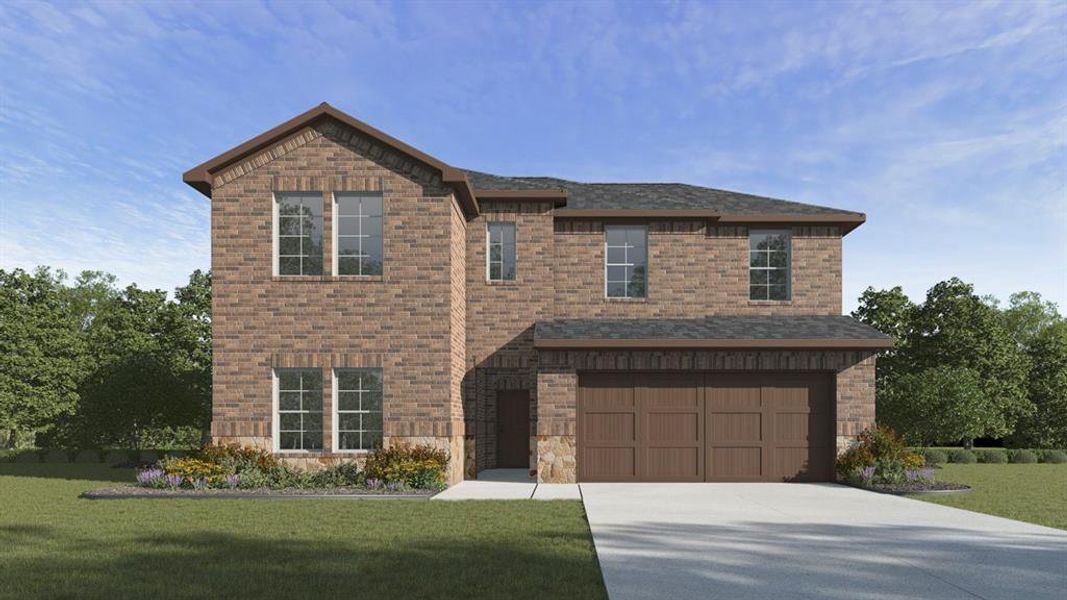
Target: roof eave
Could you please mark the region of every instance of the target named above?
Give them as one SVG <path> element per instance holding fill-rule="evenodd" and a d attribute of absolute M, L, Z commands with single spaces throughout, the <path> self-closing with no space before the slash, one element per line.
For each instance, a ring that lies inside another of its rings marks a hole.
<path fill-rule="evenodd" d="M 534 348 L 541 350 L 607 349 L 770 349 L 778 350 L 791 349 L 822 349 L 877 350 L 892 348 L 893 340 L 889 338 L 805 338 L 783 339 L 738 338 L 724 339 L 656 338 L 540 338 L 534 340 Z"/>
<path fill-rule="evenodd" d="M 544 189 L 527 190 L 521 189 L 474 189 L 474 195 L 480 201 L 512 202 L 516 203 L 552 201 L 556 207 L 565 206 L 568 196 L 566 190 Z"/>

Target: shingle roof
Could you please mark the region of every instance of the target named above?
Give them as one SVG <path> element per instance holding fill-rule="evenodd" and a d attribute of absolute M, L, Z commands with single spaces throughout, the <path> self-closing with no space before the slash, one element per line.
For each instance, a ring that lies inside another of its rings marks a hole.
<path fill-rule="evenodd" d="M 507 177 L 463 169 L 474 190 L 565 190 L 568 195 L 566 209 L 713 209 L 724 213 L 741 215 L 748 214 L 845 215 L 855 216 L 859 213 L 815 205 L 679 183 L 583 183 L 548 177 Z"/>
<path fill-rule="evenodd" d="M 848 316 L 709 316 L 704 318 L 608 319 L 589 318 L 542 320 L 535 324 L 535 338 L 541 347 L 552 346 L 545 341 L 595 342 L 610 341 L 640 341 L 642 345 L 651 345 L 655 342 L 690 341 L 728 346 L 757 346 L 764 341 L 769 346 L 782 347 L 798 340 L 800 346 L 884 347 L 891 346 L 892 338 Z"/>

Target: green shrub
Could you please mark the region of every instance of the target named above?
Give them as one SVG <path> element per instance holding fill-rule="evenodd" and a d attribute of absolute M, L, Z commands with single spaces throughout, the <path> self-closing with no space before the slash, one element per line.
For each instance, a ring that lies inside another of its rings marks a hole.
<path fill-rule="evenodd" d="M 138 456 L 138 462 L 142 464 L 153 464 L 160 460 L 161 456 L 160 452 L 155 450 L 141 450 Z"/>
<path fill-rule="evenodd" d="M 938 449 L 929 448 L 922 451 L 926 465 L 937 465 L 947 463 L 947 457 L 945 452 Z"/>
<path fill-rule="evenodd" d="M 192 453 L 192 457 L 204 461 L 222 465 L 233 473 L 240 474 L 254 469 L 265 472 L 269 472 L 278 468 L 282 465 L 279 459 L 268 451 L 253 447 L 245 447 L 233 445 L 208 445 Z"/>
<path fill-rule="evenodd" d="M 949 452 L 948 457 L 950 463 L 965 464 L 973 464 L 977 460 L 974 452 L 963 448 L 957 448 Z"/>
<path fill-rule="evenodd" d="M 314 474 L 313 479 L 317 487 L 350 487 L 362 485 L 365 479 L 357 463 L 353 462 L 342 462 L 331 466 Z"/>
<path fill-rule="evenodd" d="M 40 462 L 41 457 L 39 451 L 35 449 L 30 450 L 22 450 L 17 452 L 14 456 L 14 462 L 19 463 L 35 463 Z"/>
<path fill-rule="evenodd" d="M 926 462 L 923 456 L 907 448 L 903 440 L 890 428 L 879 426 L 864 432 L 859 436 L 859 440 L 838 458 L 836 468 L 839 478 L 860 483 L 896 483 L 903 480 L 907 471 L 921 468 Z"/>
<path fill-rule="evenodd" d="M 117 449 L 113 449 L 106 452 L 104 456 L 104 462 L 112 465 L 128 463 L 128 462 L 136 462 L 137 456 L 137 452 Z M 131 453 L 133 461 L 131 461 Z"/>
<path fill-rule="evenodd" d="M 401 483 L 415 489 L 439 489 L 446 486 L 445 471 L 449 458 L 448 453 L 429 446 L 414 446 L 399 445 L 377 450 L 368 456 L 364 469 L 366 479 L 376 479 L 389 483 Z"/>
<path fill-rule="evenodd" d="M 84 449 L 76 452 L 74 461 L 80 463 L 95 463 L 101 461 L 101 451 L 97 449 Z"/>
<path fill-rule="evenodd" d="M 1067 463 L 1067 452 L 1060 450 L 1047 450 L 1042 457 L 1042 462 L 1056 464 L 1060 464 Z"/>
<path fill-rule="evenodd" d="M 1008 462 L 1007 453 L 1001 449 L 984 448 L 982 449 L 976 449 L 974 452 L 978 463 L 989 464 L 1002 464 Z"/>
<path fill-rule="evenodd" d="M 225 476 L 234 474 L 231 470 L 217 463 L 189 457 L 183 458 L 166 458 L 160 461 L 159 465 L 167 475 L 176 475 L 181 477 L 185 480 L 193 481 L 201 479 L 209 480 L 213 478 L 221 478 Z"/>
<path fill-rule="evenodd" d="M 49 463 L 66 463 L 70 462 L 70 456 L 67 450 L 52 449 L 43 454 L 43 461 Z"/>
<path fill-rule="evenodd" d="M 1033 451 L 1021 449 L 1019 450 L 1015 450 L 1010 453 L 1008 458 L 1011 463 L 1022 464 L 1031 464 L 1037 462 L 1037 457 Z"/>
<path fill-rule="evenodd" d="M 201 446 L 203 433 L 200 428 L 192 426 L 180 426 L 176 427 L 148 428 L 142 431 L 140 435 L 139 445 L 144 448 L 196 449 Z"/>

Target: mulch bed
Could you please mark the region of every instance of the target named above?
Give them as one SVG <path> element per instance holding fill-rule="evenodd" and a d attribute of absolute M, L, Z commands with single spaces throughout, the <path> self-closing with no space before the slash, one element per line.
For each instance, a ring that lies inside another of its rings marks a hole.
<path fill-rule="evenodd" d="M 879 493 L 898 495 L 921 494 L 942 494 L 965 493 L 972 491 L 970 486 L 956 483 L 939 481 L 917 481 L 893 485 L 881 484 L 876 484 L 869 486 L 854 485 L 853 487 Z"/>
<path fill-rule="evenodd" d="M 265 488 L 253 489 L 210 489 L 200 490 L 178 489 L 160 489 L 131 486 L 95 489 L 81 493 L 81 497 L 89 499 L 119 499 L 142 498 L 163 499 L 172 498 L 191 499 L 250 498 L 343 498 L 366 499 L 428 499 L 437 493 L 429 490 L 414 490 L 399 494 L 383 490 L 379 491 L 360 488 L 285 489 L 278 490 Z"/>

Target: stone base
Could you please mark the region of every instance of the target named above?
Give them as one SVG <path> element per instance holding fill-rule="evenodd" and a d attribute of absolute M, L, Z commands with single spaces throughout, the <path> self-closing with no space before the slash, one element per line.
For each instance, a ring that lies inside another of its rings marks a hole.
<path fill-rule="evenodd" d="M 477 478 L 477 444 L 475 436 L 471 435 L 467 435 L 464 439 L 464 479 L 473 480 Z"/>
<path fill-rule="evenodd" d="M 576 441 L 575 436 L 554 435 L 539 435 L 537 439 L 537 477 L 539 483 L 576 483 L 577 479 L 576 466 Z"/>
<path fill-rule="evenodd" d="M 249 436 L 245 437 L 233 436 L 213 436 L 210 441 L 215 445 L 232 445 L 246 447 L 252 447 L 264 450 L 271 451 L 273 447 L 271 438 L 267 437 L 253 437 Z"/>

